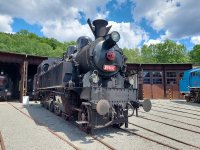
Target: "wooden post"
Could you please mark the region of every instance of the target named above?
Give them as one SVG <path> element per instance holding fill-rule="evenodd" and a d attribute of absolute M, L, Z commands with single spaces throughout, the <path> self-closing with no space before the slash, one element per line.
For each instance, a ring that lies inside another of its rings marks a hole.
<path fill-rule="evenodd" d="M 144 98 L 144 87 L 143 89 L 143 100 Z"/>
<path fill-rule="evenodd" d="M 168 92 L 169 94 L 169 99 L 172 100 L 172 93 L 171 89 L 167 90 L 170 92 Z"/>
<path fill-rule="evenodd" d="M 21 76 L 20 87 L 20 99 L 21 103 L 23 99 L 23 96 L 26 96 L 27 92 L 27 81 L 28 67 L 28 61 L 25 59 L 21 65 L 20 72 Z"/>

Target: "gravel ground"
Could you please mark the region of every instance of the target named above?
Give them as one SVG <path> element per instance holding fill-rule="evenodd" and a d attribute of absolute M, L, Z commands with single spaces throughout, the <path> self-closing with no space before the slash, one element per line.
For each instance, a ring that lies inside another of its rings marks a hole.
<path fill-rule="evenodd" d="M 66 121 L 62 118 L 57 116 L 49 111 L 41 107 L 42 106 L 38 103 L 39 104 L 34 104 L 34 103 L 28 107 L 22 107 L 20 103 L 11 103 L 14 105 L 19 108 L 24 112 L 44 125 L 55 132 L 61 136 L 65 139 L 71 142 L 75 145 L 82 149 L 83 149 L 89 150 L 92 149 L 100 150 L 109 149 L 103 145 L 86 134 L 78 129 L 77 127 Z"/>
<path fill-rule="evenodd" d="M 184 101 L 163 101 L 165 102 L 161 101 L 155 102 L 153 100 L 153 106 L 155 103 L 155 106 L 169 107 L 171 109 L 179 110 L 184 111 L 184 109 L 190 109 L 192 110 L 187 110 L 187 111 L 192 113 L 192 112 L 196 111 L 199 115 L 200 113 L 200 108 L 199 110 L 200 104 L 193 103 Z M 183 109 L 173 108 L 174 107 L 179 107 Z"/>
<path fill-rule="evenodd" d="M 198 110 L 199 111 L 200 104 L 196 103 L 188 102 L 185 101 L 187 100 L 153 100 L 152 103 L 155 104 L 163 104 L 167 105 L 176 106 L 184 108 Z"/>
<path fill-rule="evenodd" d="M 3 138 L 6 149 L 7 150 L 47 150 L 52 149 L 52 150 L 56 149 L 63 150 L 70 149 L 68 150 L 74 149 L 49 132 L 47 132 L 46 128 L 36 125 L 35 122 L 26 117 L 22 114 L 14 109 L 13 108 L 13 107 L 5 103 L 1 103 L 0 106 L 0 128 Z"/>
<path fill-rule="evenodd" d="M 168 100 L 164 101 L 152 101 L 153 105 L 151 112 L 147 113 L 145 113 L 140 109 L 139 115 L 138 119 L 137 117 L 132 117 L 128 120 L 133 123 L 160 133 L 177 139 L 197 146 L 200 147 L 199 138 L 200 138 L 200 134 L 196 133 L 194 133 L 166 125 L 148 120 L 142 119 L 142 117 L 146 117 L 147 118 L 152 119 L 166 123 L 170 124 L 200 132 L 200 128 L 196 127 L 195 127 L 174 121 L 162 118 L 163 117 L 165 117 L 184 122 L 196 125 L 200 125 L 200 120 L 196 120 L 184 117 L 178 116 L 175 114 L 192 117 L 199 118 L 199 116 L 195 116 L 190 114 L 178 112 L 175 110 L 179 110 L 181 109 L 169 107 L 169 105 L 175 106 L 177 105 L 172 105 L 177 102 L 166 101 Z M 194 110 L 200 106 L 199 104 L 191 105 L 190 104 L 190 108 L 188 108 L 188 103 L 185 103 L 185 101 L 180 101 L 181 104 L 176 104 L 179 106 L 177 107 L 185 108 L 190 109 L 194 109 Z M 159 106 L 159 104 L 166 105 L 161 107 L 163 107 L 172 109 L 174 110 L 169 110 L 161 108 L 153 107 L 155 106 Z M 196 114 L 200 114 L 199 113 L 192 112 L 189 110 L 182 110 L 180 111 L 188 112 Z M 179 148 L 179 145 L 178 148 L 184 149 L 188 149 L 181 144 Z M 166 113 L 154 111 L 155 110 L 161 110 L 165 112 Z M 150 114 L 154 114 L 159 116 L 161 117 L 156 117 Z M 176 115 L 172 115 L 168 113 L 173 113 Z M 141 129 L 138 131 L 142 131 Z"/>
<path fill-rule="evenodd" d="M 22 108 L 20 103 L 13 103 L 16 107 L 21 108 L 22 111 L 29 115 L 33 118 L 37 119 L 38 121 L 52 129 L 60 135 L 66 139 L 69 140 L 82 149 L 98 149 L 100 150 L 105 149 L 109 149 L 88 136 L 70 123 L 57 116 L 45 109 L 40 106 L 40 104 L 35 104 L 31 106 L 24 108 Z M 134 150 L 141 149 L 149 149 L 147 148 L 154 149 L 156 148 L 161 149 L 167 149 L 166 147 L 162 146 L 159 145 L 153 142 L 143 139 L 139 137 L 122 132 L 121 132 L 117 129 L 109 128 L 105 129 L 95 130 L 95 135 L 102 140 L 107 143 L 111 145 L 115 148 L 119 150 L 124 149 L 136 149 Z M 144 143 L 146 144 L 141 144 Z"/>
<path fill-rule="evenodd" d="M 184 117 L 178 116 L 176 116 L 171 114 L 167 114 L 162 112 L 158 112 L 151 110 L 151 112 L 150 113 L 146 113 L 146 115 L 150 116 L 152 114 L 157 115 L 161 117 L 165 117 L 179 121 L 192 124 L 195 125 L 200 125 L 199 122 L 200 120 L 198 120 L 187 118 L 183 116 Z M 144 113 L 140 113 L 140 116 L 144 115 Z"/>
<path fill-rule="evenodd" d="M 55 132 L 81 149 L 96 149 L 103 150 L 108 148 L 81 131 L 75 126 L 45 109 L 38 103 L 32 103 L 29 106 L 23 107 L 21 103 L 12 102 L 12 104 L 31 117 L 36 120 L 36 122 L 30 119 L 6 103 L 0 102 L 0 127 L 4 140 L 5 145 L 7 150 L 38 149 L 73 149 L 73 148 L 48 131 L 47 127 Z M 200 112 L 196 113 L 195 110 L 198 110 L 199 104 L 190 105 L 184 101 L 153 100 L 152 112 L 146 113 L 141 109 L 139 111 L 139 117 L 132 116 L 129 120 L 132 123 L 141 126 L 171 137 L 200 147 L 199 138 L 200 138 L 200 134 L 194 133 L 159 123 L 143 119 L 143 117 L 159 121 L 200 132 L 200 128 L 162 118 L 165 117 L 200 126 L 200 116 L 195 116 L 190 114 L 178 112 L 175 110 L 180 110 L 186 112 L 195 113 L 200 115 Z M 119 150 L 126 149 L 134 150 L 143 149 L 161 150 L 170 149 L 166 147 L 142 138 L 125 132 L 121 130 L 112 128 L 99 129 L 94 131 L 94 134 L 99 138 L 110 145 Z M 148 131 L 130 124 L 128 130 L 135 133 L 141 134 L 150 138 L 178 148 L 179 149 L 196 149 L 191 147 L 169 139 L 160 135 Z M 187 110 L 183 110 L 170 107 L 171 106 L 175 106 L 194 110 L 195 111 Z M 184 117 L 185 116 L 198 118 L 199 120 L 192 119 Z M 183 115 L 183 117 L 170 114 L 171 113 Z M 158 112 L 154 110 L 160 110 L 165 112 Z M 37 121 L 43 125 L 37 125 Z M 160 116 L 160 117 L 153 116 L 153 114 Z M 168 110 L 164 108 L 174 109 L 172 110 Z M 153 107 L 158 106 L 163 108 Z"/>
<path fill-rule="evenodd" d="M 127 130 L 132 130 L 134 129 L 138 131 L 135 133 L 138 133 L 148 137 L 150 137 L 155 140 L 163 143 L 177 148 L 178 149 L 186 149 L 195 150 L 196 148 L 191 147 L 180 143 L 170 139 L 162 136 L 155 133 L 153 133 L 143 129 L 130 124 L 129 125 L 129 129 Z M 158 129 L 157 131 L 156 129 L 155 131 L 159 133 Z M 134 124 L 136 124 L 135 122 Z M 155 148 L 156 150 L 156 147 Z"/>
<path fill-rule="evenodd" d="M 161 106 L 163 107 L 172 109 L 174 110 L 168 110 L 163 108 L 153 107 L 152 108 L 151 112 L 147 114 L 155 114 L 161 116 L 166 117 L 177 120 L 188 123 L 196 125 L 200 125 L 200 116 L 198 116 L 190 114 L 178 112 L 176 110 L 180 111 L 187 112 L 195 114 L 200 115 L 200 112 L 196 112 L 188 110 L 184 110 L 176 108 L 173 108 L 169 106 L 167 102 L 163 102 L 165 103 L 162 103 L 162 105 L 166 103 L 166 106 Z M 152 105 L 155 106 L 153 105 L 158 106 L 159 106 L 159 101 L 158 103 Z M 186 107 L 184 106 L 178 106 L 178 107 L 184 108 Z M 162 111 L 163 112 L 158 112 L 158 111 Z M 188 118 L 188 117 L 192 117 L 193 118 Z M 187 106 L 186 108 L 188 108 Z M 143 115 L 142 113 L 141 115 Z M 174 114 L 171 114 L 172 113 Z M 179 116 L 180 115 L 182 116 Z"/>
<path fill-rule="evenodd" d="M 119 150 L 155 150 L 167 150 L 170 149 L 166 147 L 155 143 L 145 139 L 139 137 L 135 135 L 133 135 L 129 133 L 124 132 L 118 129 L 110 128 L 104 128 L 106 129 L 97 130 L 95 133 L 96 135 L 104 141 L 112 145 L 113 145 L 113 147 Z M 134 132 L 138 133 L 136 132 L 141 129 L 134 128 L 129 131 Z"/>

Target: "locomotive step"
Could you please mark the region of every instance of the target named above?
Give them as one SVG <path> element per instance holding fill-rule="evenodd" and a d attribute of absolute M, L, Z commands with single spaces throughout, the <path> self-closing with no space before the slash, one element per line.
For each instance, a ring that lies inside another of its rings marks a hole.
<path fill-rule="evenodd" d="M 86 121 L 76 121 L 76 123 L 80 125 L 83 124 L 88 124 L 90 122 Z"/>

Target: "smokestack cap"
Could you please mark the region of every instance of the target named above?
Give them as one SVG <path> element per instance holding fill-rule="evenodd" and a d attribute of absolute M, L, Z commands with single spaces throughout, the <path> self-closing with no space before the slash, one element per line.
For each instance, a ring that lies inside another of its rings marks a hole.
<path fill-rule="evenodd" d="M 97 19 L 99 20 L 95 20 L 94 19 L 93 24 L 95 28 L 94 27 L 94 32 L 96 39 L 98 37 L 102 37 L 106 35 L 107 35 L 107 34 L 109 31 L 111 27 L 112 26 L 106 27 L 108 24 L 108 22 L 107 21 L 102 19 Z"/>

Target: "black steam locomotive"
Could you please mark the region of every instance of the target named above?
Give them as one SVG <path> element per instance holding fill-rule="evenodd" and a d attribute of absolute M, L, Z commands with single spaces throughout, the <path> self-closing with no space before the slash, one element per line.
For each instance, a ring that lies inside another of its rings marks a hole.
<path fill-rule="evenodd" d="M 4 74 L 4 72 L 1 72 L 0 77 L 0 100 L 9 100 L 11 98 L 12 94 L 12 82 L 11 78 L 7 75 Z"/>
<path fill-rule="evenodd" d="M 95 20 L 92 25 L 89 19 L 88 20 L 89 26 L 95 37 L 94 41 L 90 38 L 86 36 L 79 37 L 76 46 L 70 46 L 62 59 L 56 59 L 50 58 L 42 62 L 39 66 L 35 76 L 34 85 L 35 85 L 34 90 L 36 99 L 40 99 L 43 106 L 54 112 L 58 115 L 64 114 L 68 119 L 73 120 L 83 128 L 87 130 L 104 127 L 111 125 L 119 127 L 125 124 L 125 127 L 128 127 L 128 117 L 132 116 L 135 109 L 139 107 L 139 101 L 137 98 L 137 88 L 134 88 L 133 84 L 134 84 L 133 76 L 126 76 L 126 59 L 121 48 L 120 49 L 116 43 L 120 40 L 120 35 L 118 32 L 114 31 L 108 34 L 111 26 L 107 27 L 108 22 L 104 20 Z M 150 110 L 151 105 L 149 101 L 144 101 L 143 106 L 147 112 Z"/>

